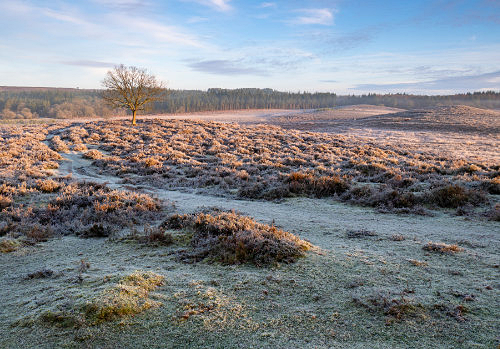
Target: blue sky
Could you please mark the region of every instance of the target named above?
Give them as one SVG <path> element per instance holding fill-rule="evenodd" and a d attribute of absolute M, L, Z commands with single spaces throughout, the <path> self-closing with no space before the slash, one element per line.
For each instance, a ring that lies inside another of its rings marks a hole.
<path fill-rule="evenodd" d="M 272 88 L 285 91 L 330 91 L 342 94 L 401 92 L 425 94 L 440 94 L 485 90 L 500 90 L 500 0 L 400 0 L 396 1 L 316 0 L 307 1 L 173 0 L 160 1 L 117 0 L 59 1 L 0 0 L 0 85 L 98 88 L 107 70 L 120 63 L 146 68 L 175 89 L 206 89 L 212 87 L 232 88 L 247 87 Z"/>

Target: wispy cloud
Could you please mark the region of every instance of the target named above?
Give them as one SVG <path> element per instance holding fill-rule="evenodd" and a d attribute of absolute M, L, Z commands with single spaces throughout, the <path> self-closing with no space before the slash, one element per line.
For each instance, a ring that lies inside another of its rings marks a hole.
<path fill-rule="evenodd" d="M 195 2 L 208 7 L 212 8 L 217 11 L 224 12 L 228 12 L 232 10 L 233 10 L 233 8 L 230 4 L 231 0 L 186 0 L 188 1 Z"/>
<path fill-rule="evenodd" d="M 43 14 L 48 17 L 55 19 L 59 21 L 66 22 L 73 24 L 86 26 L 92 23 L 86 21 L 82 19 L 78 16 L 73 14 L 57 11 L 47 8 L 42 8 L 44 9 L 40 9 Z"/>
<path fill-rule="evenodd" d="M 206 45 L 196 36 L 183 31 L 182 28 L 174 26 L 169 26 L 146 18 L 127 16 L 115 16 L 114 20 L 124 26 L 124 29 L 130 28 L 132 33 L 146 38 L 150 37 L 160 42 L 169 43 L 200 48 L 206 47 Z"/>
<path fill-rule="evenodd" d="M 207 17 L 193 16 L 188 19 L 187 22 L 188 23 L 192 24 L 197 23 L 205 22 L 209 20 Z"/>
<path fill-rule="evenodd" d="M 107 7 L 116 10 L 131 11 L 135 11 L 139 9 L 147 7 L 150 5 L 148 1 L 140 0 L 93 0 L 93 2 Z"/>
<path fill-rule="evenodd" d="M 332 25 L 334 22 L 334 16 L 335 10 L 330 9 L 326 8 L 320 9 L 300 9 L 295 12 L 302 13 L 302 15 L 295 18 L 290 22 L 296 24 L 309 25 L 313 24 L 320 25 Z"/>
<path fill-rule="evenodd" d="M 437 92 L 482 90 L 487 89 L 500 90 L 500 71 L 493 72 L 475 75 L 456 76 L 420 82 L 397 83 L 375 84 L 361 84 L 354 87 L 353 90 L 380 92 L 391 92 L 395 91 L 400 92 L 427 92 L 432 91 Z"/>
<path fill-rule="evenodd" d="M 204 61 L 194 62 L 187 65 L 193 70 L 206 73 L 220 75 L 256 75 L 265 76 L 269 73 L 259 68 L 244 66 L 241 61 L 225 60 L 206 60 Z"/>
<path fill-rule="evenodd" d="M 72 60 L 70 61 L 62 61 L 61 63 L 68 65 L 97 68 L 110 68 L 116 65 L 117 64 L 106 62 L 97 61 L 89 60 Z"/>
<path fill-rule="evenodd" d="M 273 8 L 277 7 L 277 4 L 274 2 L 263 2 L 257 7 L 262 8 Z"/>

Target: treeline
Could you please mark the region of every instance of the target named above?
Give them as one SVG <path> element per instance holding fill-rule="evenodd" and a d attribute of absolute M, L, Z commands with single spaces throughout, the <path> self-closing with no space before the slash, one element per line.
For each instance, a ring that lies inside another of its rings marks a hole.
<path fill-rule="evenodd" d="M 411 109 L 424 108 L 436 106 L 461 105 L 466 105 L 474 107 L 489 109 L 496 109 L 500 108 L 500 92 L 487 91 L 485 92 L 479 92 L 449 95 L 436 95 L 432 96 L 424 95 L 396 94 L 375 94 L 342 96 L 338 96 L 337 101 L 337 105 L 355 105 L 360 104 L 383 105 L 389 107 L 393 107 L 405 109 Z"/>
<path fill-rule="evenodd" d="M 204 111 L 246 109 L 304 109 L 332 107 L 336 105 L 336 95 L 332 93 L 297 93 L 281 92 L 270 89 L 259 89 L 251 88 L 230 90 L 214 88 L 207 91 L 189 90 L 166 90 L 161 100 L 154 102 L 146 112 L 155 114 L 168 113 L 180 113 Z M 125 113 L 125 110 L 112 110 L 107 107 L 100 98 L 100 90 L 60 89 L 52 89 L 14 88 L 2 87 L 0 91 L 0 119 L 49 117 L 54 118 L 71 118 L 99 116 L 103 117 Z"/>
<path fill-rule="evenodd" d="M 162 100 L 153 104 L 152 111 L 155 113 L 178 113 L 219 110 L 256 109 L 301 109 L 324 108 L 335 106 L 337 96 L 333 93 L 310 93 L 306 92 L 300 93 L 281 92 L 270 89 L 244 88 L 242 89 L 228 89 L 212 88 L 207 91 L 187 90 L 170 90 Z"/>
<path fill-rule="evenodd" d="M 98 90 L 63 89 L 49 88 L 42 88 L 38 89 L 30 88 L 8 88 L 3 87 L 0 91 L 0 118 L 5 119 L 30 119 L 42 117 L 63 119 L 72 118 L 101 116 L 105 117 L 117 114 L 118 111 L 115 111 L 106 106 L 100 98 Z"/>
<path fill-rule="evenodd" d="M 244 109 L 304 109 L 327 108 L 339 105 L 364 104 L 382 105 L 407 109 L 429 107 L 443 105 L 463 104 L 476 107 L 487 108 L 500 108 L 500 93 L 491 91 L 443 96 L 428 96 L 401 94 L 372 94 L 356 96 L 338 96 L 334 93 L 284 92 L 267 89 L 246 88 L 242 89 L 226 89 L 212 88 L 207 91 L 191 90 L 166 90 L 162 99 L 152 104 L 147 112 L 155 114 Z M 106 106 L 100 98 L 100 90 L 39 88 L 0 87 L 0 119 L 28 119 L 44 117 L 53 118 L 68 118 L 107 117 L 113 115 L 124 115 L 126 110 L 113 110 Z"/>

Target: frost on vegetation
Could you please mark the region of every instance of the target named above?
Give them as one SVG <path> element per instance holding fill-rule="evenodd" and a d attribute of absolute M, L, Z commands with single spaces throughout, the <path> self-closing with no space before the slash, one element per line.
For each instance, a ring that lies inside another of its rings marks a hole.
<path fill-rule="evenodd" d="M 10 205 L 0 212 L 0 218 L 5 224 L 0 228 L 0 232 L 14 234 L 24 237 L 33 242 L 42 241 L 55 234 L 69 235 L 74 234 L 84 237 L 106 237 L 117 231 L 134 225 L 163 219 L 166 215 L 164 206 L 159 200 L 148 195 L 130 191 L 113 190 L 101 184 L 72 182 L 65 180 L 53 180 L 49 179 L 36 182 L 31 196 L 37 199 L 38 203 L 28 205 L 22 204 Z"/>
<path fill-rule="evenodd" d="M 379 146 L 359 137 L 295 131 L 268 125 L 248 126 L 210 122 L 179 120 L 148 120 L 132 130 L 120 122 L 100 122 L 71 127 L 61 138 L 70 145 L 75 141 L 94 145 L 113 154 L 94 163 L 105 173 L 118 176 L 132 173 L 138 176 L 126 179 L 133 184 L 149 184 L 166 189 L 195 188 L 207 193 L 256 199 L 271 200 L 294 196 L 331 197 L 356 204 L 380 208 L 382 212 L 396 212 L 426 214 L 426 208 L 457 207 L 465 205 L 479 206 L 488 204 L 488 195 L 499 191 L 498 166 L 485 160 L 471 162 L 393 146 Z M 79 137 L 69 136 L 74 128 Z"/>
<path fill-rule="evenodd" d="M 80 327 L 86 325 L 98 325 L 104 322 L 115 320 L 138 314 L 151 308 L 160 307 L 162 303 L 151 298 L 151 291 L 164 284 L 164 276 L 148 271 L 136 271 L 120 279 L 118 283 L 106 289 L 93 297 L 83 305 L 75 305 L 73 309 L 62 311 L 47 311 L 40 316 L 40 321 L 46 325 L 62 327 Z"/>
<path fill-rule="evenodd" d="M 214 212 L 185 215 L 172 215 L 163 225 L 171 229 L 183 229 L 192 233 L 191 244 L 192 250 L 181 256 L 185 261 L 209 259 L 227 264 L 252 263 L 256 265 L 267 265 L 281 262 L 288 263 L 293 262 L 299 257 L 304 256 L 306 251 L 312 248 L 311 244 L 290 233 L 268 225 L 259 223 L 249 217 L 241 215 L 233 211 L 228 212 L 212 211 Z"/>
<path fill-rule="evenodd" d="M 423 248 L 425 251 L 442 253 L 445 254 L 453 254 L 464 251 L 464 248 L 461 247 L 455 244 L 451 244 L 451 245 L 443 243 L 428 242 Z"/>
<path fill-rule="evenodd" d="M 244 306 L 232 297 L 225 294 L 220 290 L 214 287 L 206 287 L 200 282 L 191 282 L 189 289 L 179 292 L 174 295 L 178 302 L 178 310 L 175 318 L 182 323 L 189 320 L 201 320 L 205 329 L 210 330 L 219 330 L 222 328 L 237 326 L 240 328 L 252 328 L 254 324 L 245 311 Z"/>
<path fill-rule="evenodd" d="M 140 313 L 151 308 L 160 306 L 161 302 L 156 301 L 150 298 L 150 292 L 162 285 L 164 281 L 164 277 L 152 272 L 136 271 L 120 280 L 116 285 L 102 292 L 101 295 L 84 305 L 85 317 L 90 323 L 94 324 Z"/>
<path fill-rule="evenodd" d="M 22 243 L 20 240 L 12 238 L 6 237 L 4 237 L 0 239 L 0 252 L 2 253 L 6 253 L 13 252 L 17 250 L 21 247 L 22 247 Z"/>

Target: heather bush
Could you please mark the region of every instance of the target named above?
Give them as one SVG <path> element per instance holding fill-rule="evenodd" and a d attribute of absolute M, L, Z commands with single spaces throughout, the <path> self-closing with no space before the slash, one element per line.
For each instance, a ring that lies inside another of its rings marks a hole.
<path fill-rule="evenodd" d="M 88 151 L 82 156 L 85 158 L 95 160 L 101 159 L 103 158 L 103 154 L 99 151 L 95 149 L 93 149 Z"/>
<path fill-rule="evenodd" d="M 46 204 L 34 206 L 12 205 L 0 212 L 0 219 L 6 222 L 9 229 L 27 237 L 34 242 L 42 241 L 55 234 L 75 234 L 85 237 L 106 237 L 117 231 L 134 225 L 163 219 L 166 214 L 162 205 L 159 200 L 147 195 L 129 191 L 112 190 L 104 185 L 91 183 L 60 182 L 61 187 L 56 196 L 52 195 L 44 200 Z"/>
<path fill-rule="evenodd" d="M 427 196 L 427 200 L 430 204 L 434 204 L 440 207 L 447 208 L 456 208 L 468 204 L 477 205 L 485 201 L 485 198 L 483 194 L 477 191 L 471 189 L 467 189 L 457 184 L 450 184 L 433 189 Z"/>
<path fill-rule="evenodd" d="M 51 179 L 48 179 L 44 180 L 38 180 L 36 183 L 37 189 L 45 193 L 50 193 L 58 191 L 61 187 L 61 184 Z"/>
<path fill-rule="evenodd" d="M 332 196 L 336 194 L 341 194 L 350 188 L 346 180 L 342 179 L 338 176 L 324 176 L 318 177 L 312 174 L 308 173 L 292 172 L 286 180 L 290 192 L 296 194 L 303 194 L 318 197 Z"/>
<path fill-rule="evenodd" d="M 192 251 L 184 256 L 192 260 L 199 260 L 206 259 L 220 262 L 224 264 L 252 263 L 259 266 L 280 262 L 289 263 L 294 261 L 312 247 L 309 243 L 302 240 L 292 234 L 268 225 L 259 223 L 249 217 L 233 212 L 217 212 L 211 213 L 203 213 L 187 215 L 172 215 L 163 225 L 171 229 L 184 229 L 193 233 L 191 240 Z"/>
<path fill-rule="evenodd" d="M 439 243 L 429 242 L 422 248 L 426 251 L 444 253 L 448 254 L 452 254 L 463 251 L 464 249 L 456 244 L 450 245 L 443 243 Z"/>

